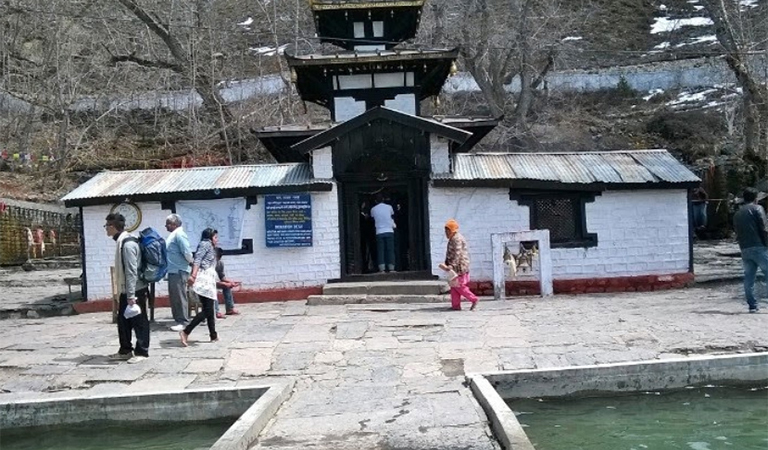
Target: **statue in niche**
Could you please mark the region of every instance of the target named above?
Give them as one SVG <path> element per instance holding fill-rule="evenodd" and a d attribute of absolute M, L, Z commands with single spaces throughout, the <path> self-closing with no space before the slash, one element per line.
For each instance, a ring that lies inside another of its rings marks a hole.
<path fill-rule="evenodd" d="M 521 241 L 519 244 L 518 253 L 514 254 L 511 252 L 508 245 L 504 246 L 503 262 L 509 269 L 510 276 L 515 277 L 519 271 L 526 272 L 533 270 L 533 263 L 535 258 L 538 254 L 538 241 Z"/>

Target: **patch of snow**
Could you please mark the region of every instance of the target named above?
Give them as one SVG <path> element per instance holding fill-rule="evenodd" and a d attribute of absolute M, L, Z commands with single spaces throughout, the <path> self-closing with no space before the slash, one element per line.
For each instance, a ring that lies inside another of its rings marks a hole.
<path fill-rule="evenodd" d="M 717 92 L 717 89 L 708 89 L 703 91 L 695 93 L 684 91 L 679 94 L 677 99 L 667 102 L 667 106 L 673 106 L 678 105 L 683 103 L 694 102 L 701 102 L 705 100 L 707 95 Z"/>
<path fill-rule="evenodd" d="M 707 36 L 702 36 L 692 39 L 687 42 L 681 43 L 676 45 L 675 47 L 678 48 L 688 45 L 694 45 L 708 42 L 713 44 L 718 42 L 716 35 L 705 35 Z"/>
<path fill-rule="evenodd" d="M 759 0 L 740 0 L 740 5 L 744 8 L 753 8 L 758 7 Z"/>
<path fill-rule="evenodd" d="M 271 46 L 257 47 L 252 47 L 248 49 L 253 55 L 258 56 L 268 56 L 283 55 L 286 48 L 287 48 L 288 44 L 284 44 L 276 48 Z"/>
<path fill-rule="evenodd" d="M 569 41 L 576 41 L 581 40 L 584 38 L 580 36 L 569 36 L 562 39 L 562 42 Z"/>
<path fill-rule="evenodd" d="M 665 93 L 664 92 L 664 90 L 660 89 L 653 89 L 649 91 L 649 95 L 642 97 L 645 102 L 649 101 L 649 100 L 657 95 Z"/>
<path fill-rule="evenodd" d="M 662 4 L 660 5 L 659 6 L 659 10 L 664 11 L 668 10 L 667 9 L 666 5 Z"/>
<path fill-rule="evenodd" d="M 237 24 L 238 25 L 243 27 L 247 27 L 251 25 L 254 21 L 252 17 L 249 16 L 246 20 L 242 22 Z"/>
<path fill-rule="evenodd" d="M 656 34 L 664 32 L 669 32 L 684 26 L 712 26 L 713 22 L 710 18 L 704 17 L 697 17 L 677 19 L 671 19 L 667 17 L 656 17 L 651 29 L 651 34 Z"/>
<path fill-rule="evenodd" d="M 697 6 L 694 6 L 694 8 L 696 11 L 700 11 L 704 9 L 704 6 L 699 5 L 695 5 Z"/>
<path fill-rule="evenodd" d="M 653 47 L 653 49 L 660 50 L 666 49 L 670 47 L 670 45 L 671 45 L 669 41 L 665 41 Z"/>

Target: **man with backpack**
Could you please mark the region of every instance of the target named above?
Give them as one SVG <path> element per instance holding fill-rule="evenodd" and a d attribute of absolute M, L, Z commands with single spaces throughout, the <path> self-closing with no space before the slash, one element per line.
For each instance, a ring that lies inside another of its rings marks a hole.
<path fill-rule="evenodd" d="M 110 355 L 110 359 L 119 360 L 127 360 L 131 363 L 137 363 L 147 358 L 150 342 L 150 333 L 147 312 L 147 303 L 148 293 L 147 284 L 140 275 L 141 270 L 142 254 L 138 239 L 132 236 L 124 230 L 125 226 L 125 219 L 121 214 L 113 213 L 108 215 L 104 226 L 107 236 L 111 237 L 116 241 L 115 264 L 115 280 L 119 296 L 119 310 L 117 320 L 120 348 L 116 354 Z M 132 346 L 132 335 L 135 331 L 136 345 Z M 140 312 L 136 311 L 136 304 L 140 308 Z"/>
<path fill-rule="evenodd" d="M 189 321 L 188 313 L 187 282 L 190 272 L 190 266 L 193 261 L 192 252 L 187 234 L 182 227 L 182 218 L 176 214 L 170 214 L 166 219 L 165 228 L 170 234 L 166 242 L 167 257 L 168 263 L 167 271 L 169 298 L 173 317 L 175 324 L 170 328 L 174 331 L 182 331 L 187 325 Z"/>

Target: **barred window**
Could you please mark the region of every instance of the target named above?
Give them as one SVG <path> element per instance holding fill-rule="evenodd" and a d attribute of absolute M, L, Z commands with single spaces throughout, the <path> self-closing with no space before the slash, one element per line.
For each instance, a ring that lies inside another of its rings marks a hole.
<path fill-rule="evenodd" d="M 530 216 L 530 229 L 548 229 L 550 233 L 550 244 L 552 248 L 585 247 L 592 247 L 597 245 L 597 234 L 587 232 L 585 207 L 585 203 L 593 201 L 595 194 L 591 193 L 554 192 L 516 193 L 510 191 L 510 199 L 517 200 L 520 204 L 529 206 Z"/>

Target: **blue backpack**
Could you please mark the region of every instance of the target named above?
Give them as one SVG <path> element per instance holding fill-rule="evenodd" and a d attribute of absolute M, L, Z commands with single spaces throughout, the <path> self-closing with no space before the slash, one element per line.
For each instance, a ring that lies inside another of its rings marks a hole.
<path fill-rule="evenodd" d="M 167 272 L 168 266 L 165 240 L 151 227 L 141 231 L 138 241 L 142 258 L 142 262 L 140 266 L 139 273 L 140 277 L 146 282 L 151 283 L 159 281 L 163 279 Z"/>

